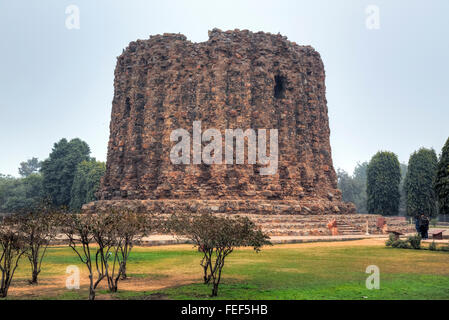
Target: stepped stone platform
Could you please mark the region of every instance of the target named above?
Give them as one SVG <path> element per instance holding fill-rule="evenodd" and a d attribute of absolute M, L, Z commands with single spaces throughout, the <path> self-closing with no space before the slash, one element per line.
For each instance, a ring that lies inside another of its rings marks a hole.
<path fill-rule="evenodd" d="M 339 214 L 346 214 L 355 213 L 355 206 L 351 203 L 346 203 L 339 201 L 334 201 L 330 196 L 329 199 L 313 198 L 305 198 L 301 200 L 277 200 L 255 199 L 221 200 L 176 199 L 140 200 L 102 200 L 93 202 L 86 204 L 82 208 L 84 212 L 100 212 L 113 209 L 128 209 L 142 213 L 215 213 L 238 214 L 251 214 L 274 215 L 282 214 L 293 215 L 323 215 L 328 213 Z"/>
<path fill-rule="evenodd" d="M 330 236 L 378 234 L 386 234 L 388 230 L 394 230 L 403 233 L 410 233 L 414 231 L 414 227 L 408 223 L 404 217 L 382 217 L 381 215 L 348 213 L 353 211 L 341 206 L 333 206 L 332 202 L 325 203 L 311 200 L 309 202 L 288 200 L 273 200 L 269 201 L 257 200 L 192 200 L 188 201 L 176 200 L 109 200 L 90 203 L 82 207 L 85 213 L 99 213 L 110 210 L 131 210 L 141 213 L 149 213 L 168 218 L 173 213 L 184 213 L 195 214 L 208 213 L 220 215 L 234 215 L 247 216 L 270 236 Z M 328 225 L 334 221 L 334 231 Z M 321 212 L 330 212 L 324 214 Z"/>

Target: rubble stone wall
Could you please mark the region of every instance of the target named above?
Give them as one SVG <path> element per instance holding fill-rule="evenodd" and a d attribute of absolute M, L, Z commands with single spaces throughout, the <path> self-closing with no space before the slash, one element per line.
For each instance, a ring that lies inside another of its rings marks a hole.
<path fill-rule="evenodd" d="M 221 206 L 229 206 L 228 200 L 263 200 L 256 207 L 276 206 L 273 201 L 295 201 L 288 210 L 303 213 L 309 210 L 319 213 L 355 213 L 354 205 L 342 203 L 332 159 L 329 138 L 330 134 L 325 93 L 325 71 L 319 53 L 309 46 L 300 46 L 283 36 L 260 32 L 254 33 L 245 30 L 223 31 L 216 29 L 209 32 L 209 40 L 194 44 L 180 34 L 168 34 L 152 36 L 147 40 L 139 40 L 131 43 L 118 58 L 116 66 L 106 172 L 98 195 L 101 200 L 179 200 L 179 206 L 188 205 L 193 200 L 222 200 Z M 279 143 L 279 162 L 276 174 L 264 176 L 259 174 L 260 164 L 207 164 L 173 165 L 170 160 L 170 151 L 175 143 L 170 141 L 171 131 L 182 127 L 192 134 L 192 121 L 202 121 L 202 131 L 216 127 L 224 136 L 224 129 L 278 129 Z M 243 212 L 248 205 L 241 201 Z"/>

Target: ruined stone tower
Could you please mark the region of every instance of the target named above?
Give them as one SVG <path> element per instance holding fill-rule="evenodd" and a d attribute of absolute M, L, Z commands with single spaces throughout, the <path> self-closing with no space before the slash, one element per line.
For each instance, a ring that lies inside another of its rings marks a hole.
<path fill-rule="evenodd" d="M 180 210 L 230 212 L 319 214 L 334 213 L 353 213 L 354 205 L 342 202 L 332 161 L 329 137 L 330 133 L 325 93 L 325 72 L 319 53 L 309 46 L 300 46 L 279 35 L 236 30 L 223 32 L 216 29 L 209 32 L 209 40 L 194 44 L 179 34 L 152 35 L 149 40 L 132 41 L 118 59 L 116 68 L 106 172 L 97 196 L 102 200 L 89 206 L 93 209 L 112 203 L 136 206 L 143 210 L 169 212 Z M 202 129 L 215 128 L 224 133 L 225 129 L 278 129 L 279 167 L 274 175 L 259 175 L 261 164 L 173 164 L 170 160 L 170 151 L 175 143 L 169 140 L 172 130 L 183 128 L 191 133 L 193 121 L 201 121 Z"/>

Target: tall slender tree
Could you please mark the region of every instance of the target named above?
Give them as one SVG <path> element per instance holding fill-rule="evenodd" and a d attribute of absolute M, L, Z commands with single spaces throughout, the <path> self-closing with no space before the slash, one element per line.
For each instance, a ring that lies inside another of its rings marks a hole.
<path fill-rule="evenodd" d="M 394 153 L 385 151 L 380 151 L 374 155 L 369 163 L 367 170 L 367 208 L 369 213 L 373 213 L 385 215 L 394 215 L 398 214 L 399 203 L 400 199 L 399 186 L 401 178 L 400 164 L 397 157 Z"/>
<path fill-rule="evenodd" d="M 438 202 L 439 214 L 449 214 L 449 137 L 442 150 L 438 164 L 436 177 L 435 184 L 435 190 Z"/>
<path fill-rule="evenodd" d="M 407 215 L 414 216 L 424 214 L 430 217 L 435 216 L 437 212 L 436 197 L 434 189 L 434 185 L 436 176 L 438 160 L 435 151 L 432 149 L 421 148 L 421 149 L 413 153 L 410 157 L 408 165 L 408 170 L 406 176 L 404 185 L 406 197 L 406 207 Z"/>

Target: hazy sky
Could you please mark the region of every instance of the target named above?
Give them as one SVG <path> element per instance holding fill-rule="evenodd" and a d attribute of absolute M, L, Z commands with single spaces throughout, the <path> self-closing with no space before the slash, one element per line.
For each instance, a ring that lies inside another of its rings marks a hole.
<path fill-rule="evenodd" d="M 407 162 L 410 153 L 422 146 L 435 148 L 438 154 L 448 136 L 449 102 L 448 78 L 449 74 L 449 1 L 348 0 L 310 1 L 242 1 L 147 1 L 41 0 L 37 1 L 0 0 L 0 173 L 16 175 L 19 163 L 34 156 L 45 159 L 51 150 L 53 143 L 64 137 L 69 139 L 79 137 L 89 144 L 95 157 L 100 160 L 106 160 L 111 105 L 113 94 L 113 75 L 116 58 L 131 41 L 166 32 L 182 33 L 194 42 L 207 41 L 207 31 L 215 27 L 225 30 L 238 28 L 282 34 L 301 45 L 311 45 L 320 53 L 325 65 L 327 92 L 334 166 L 351 171 L 357 162 L 368 160 L 377 150 L 389 150 L 397 153 L 401 162 Z M 65 23 L 67 17 L 66 6 L 74 4 L 80 9 L 80 29 L 67 29 Z M 369 30 L 366 26 L 368 4 L 379 7 L 380 29 Z"/>

